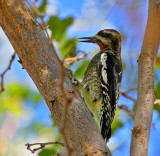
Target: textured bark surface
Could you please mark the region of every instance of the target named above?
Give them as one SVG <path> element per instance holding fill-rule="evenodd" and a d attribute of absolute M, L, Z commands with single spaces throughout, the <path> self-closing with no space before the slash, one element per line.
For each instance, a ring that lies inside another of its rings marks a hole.
<path fill-rule="evenodd" d="M 156 4 L 156 0 L 150 0 L 149 3 L 148 15 L 148 19 L 145 34 L 143 43 L 138 61 L 138 96 L 136 109 L 134 125 L 132 133 L 131 147 L 130 154 L 132 156 L 147 156 L 148 154 L 148 144 L 149 138 L 150 128 L 152 117 L 153 109 L 155 98 L 154 86 L 155 64 L 157 54 L 160 43 L 160 8 L 157 1 L 157 3 Z"/>
<path fill-rule="evenodd" d="M 69 145 L 74 149 L 73 155 L 96 155 L 96 153 L 100 153 L 97 155 L 109 155 L 109 151 L 102 138 L 96 126 L 92 117 L 83 101 L 79 92 L 71 93 L 68 91 L 73 91 L 74 87 L 68 77 L 65 77 L 64 84 L 64 91 L 63 93 L 59 86 L 60 80 L 60 66 L 58 62 L 57 58 L 50 45 L 42 27 L 36 21 L 27 7 L 23 0 L 0 0 L 0 25 L 10 41 L 12 45 L 22 62 L 22 64 L 34 82 L 44 99 L 56 121 L 59 127 L 63 126 L 62 125 L 62 119 L 64 104 L 63 98 L 65 94 L 69 99 L 72 99 L 68 112 L 66 120 L 65 132 Z M 50 102 L 55 100 L 54 105 Z"/>

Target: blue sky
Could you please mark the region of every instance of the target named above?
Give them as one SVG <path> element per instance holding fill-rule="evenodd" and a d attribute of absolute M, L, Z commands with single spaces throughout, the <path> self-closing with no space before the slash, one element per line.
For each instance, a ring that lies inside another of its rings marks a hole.
<path fill-rule="evenodd" d="M 71 38 L 77 38 L 81 37 L 92 36 L 96 34 L 99 30 L 108 28 L 112 28 L 117 30 L 124 34 L 124 37 L 122 37 L 122 58 L 126 63 L 126 67 L 123 73 L 122 89 L 127 89 L 132 87 L 136 87 L 137 75 L 137 60 L 140 50 L 142 43 L 145 30 L 145 26 L 147 21 L 148 1 L 141 0 L 139 2 L 131 0 L 126 1 L 122 0 L 121 1 L 115 0 L 114 1 L 110 0 L 105 3 L 103 0 L 76 0 L 50 0 L 48 3 L 48 7 L 47 12 L 49 15 L 58 14 L 59 18 L 74 17 L 74 23 L 69 27 L 68 32 L 68 36 Z M 120 146 L 118 145 L 122 144 L 113 154 L 113 156 L 121 155 L 125 156 L 129 156 L 129 151 L 131 135 L 131 129 L 133 125 L 132 119 L 123 112 L 121 118 L 124 123 L 124 127 L 118 130 L 114 135 L 110 141 L 108 146 L 113 147 L 113 145 Z M 36 88 L 26 71 L 21 69 L 21 65 L 17 62 L 18 58 L 16 57 L 13 64 L 11 72 L 10 70 L 5 77 L 5 85 L 12 82 L 17 81 L 26 84 L 36 91 Z M 154 111 L 153 120 L 156 124 L 156 130 L 151 125 L 151 131 L 149 147 L 149 156 L 158 156 L 160 152 L 160 145 L 157 140 L 160 140 L 160 123 L 158 117 L 158 113 Z M 13 51 L 12 47 L 5 36 L 0 28 L 0 41 L 2 38 L 2 42 L 0 42 L 0 73 L 6 67 Z M 33 114 L 29 119 L 33 118 L 33 121 L 38 121 L 42 114 L 44 118 L 43 123 L 50 125 L 52 124 L 48 117 L 50 114 L 49 110 L 42 100 L 40 105 L 38 107 L 32 108 L 35 114 Z M 77 48 L 86 51 L 90 51 L 92 52 L 88 57 L 89 60 L 93 54 L 98 48 L 96 45 L 90 44 L 79 43 Z M 126 103 L 131 109 L 133 105 L 132 102 L 122 97 L 121 96 L 119 104 Z M 136 98 L 136 93 L 134 92 L 129 94 Z M 30 107 L 30 104 L 25 103 L 25 107 Z M 79 64 L 75 64 L 75 67 Z M 25 122 L 29 122 L 28 120 Z"/>

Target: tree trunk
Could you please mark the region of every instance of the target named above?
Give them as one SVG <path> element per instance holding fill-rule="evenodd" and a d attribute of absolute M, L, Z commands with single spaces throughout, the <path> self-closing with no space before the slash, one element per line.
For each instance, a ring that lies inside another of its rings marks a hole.
<path fill-rule="evenodd" d="M 56 121 L 59 126 L 62 130 L 63 122 L 62 118 L 65 104 L 64 97 L 71 102 L 69 106 L 68 111 L 66 118 L 64 134 L 68 143 L 69 144 L 64 146 L 69 146 L 73 149 L 72 155 L 111 155 L 99 132 L 97 127 L 82 98 L 79 92 L 75 88 L 71 82 L 71 80 L 65 75 L 63 83 L 64 88 L 59 87 L 61 78 L 61 66 L 59 61 L 44 32 L 44 31 L 34 18 L 23 0 L 0 0 L 0 25 L 10 41 L 14 49 L 22 62 L 23 67 L 24 67 L 34 82 L 44 99 Z"/>
<path fill-rule="evenodd" d="M 149 0 L 148 19 L 145 34 L 143 43 L 138 61 L 138 96 L 136 109 L 134 125 L 132 132 L 131 146 L 130 153 L 131 156 L 147 156 L 148 154 L 148 144 L 149 138 L 150 128 L 152 117 L 153 109 L 155 98 L 154 83 L 155 67 L 155 63 L 158 50 L 160 42 L 160 7 L 158 1 L 156 4 L 156 0 Z"/>

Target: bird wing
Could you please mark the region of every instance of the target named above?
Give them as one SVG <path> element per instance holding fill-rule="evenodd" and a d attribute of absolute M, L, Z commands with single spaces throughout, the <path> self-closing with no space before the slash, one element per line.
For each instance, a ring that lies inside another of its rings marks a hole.
<path fill-rule="evenodd" d="M 113 120 L 115 114 L 117 102 L 118 102 L 119 94 L 119 89 L 121 81 L 121 75 L 122 69 L 121 64 L 121 60 L 120 60 L 113 55 L 113 53 L 106 52 L 102 52 L 100 60 L 99 65 L 102 85 L 102 91 L 101 91 L 104 96 L 103 96 L 104 98 L 103 99 L 104 105 L 102 105 L 102 114 L 100 114 L 100 121 L 101 133 L 103 137 L 103 138 L 107 139 L 110 138 L 111 134 L 111 124 Z"/>

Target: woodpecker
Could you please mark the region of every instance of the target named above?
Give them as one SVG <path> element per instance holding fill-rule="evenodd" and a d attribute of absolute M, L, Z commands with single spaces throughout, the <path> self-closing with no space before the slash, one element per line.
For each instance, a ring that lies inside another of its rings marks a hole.
<path fill-rule="evenodd" d="M 115 30 L 113 29 L 106 29 L 99 31 L 95 36 L 91 37 L 87 37 L 79 38 L 81 43 L 82 42 L 88 42 L 97 44 L 100 48 L 100 52 L 97 53 L 91 60 L 84 74 L 84 77 L 82 81 L 82 92 L 85 102 L 87 105 L 90 111 L 93 115 L 97 121 L 99 125 L 101 130 L 101 134 L 105 141 L 105 142 L 109 142 L 108 141 L 111 136 L 111 125 L 114 118 L 117 105 L 119 97 L 121 81 L 122 77 L 122 72 L 121 49 L 121 37 L 119 33 Z"/>

